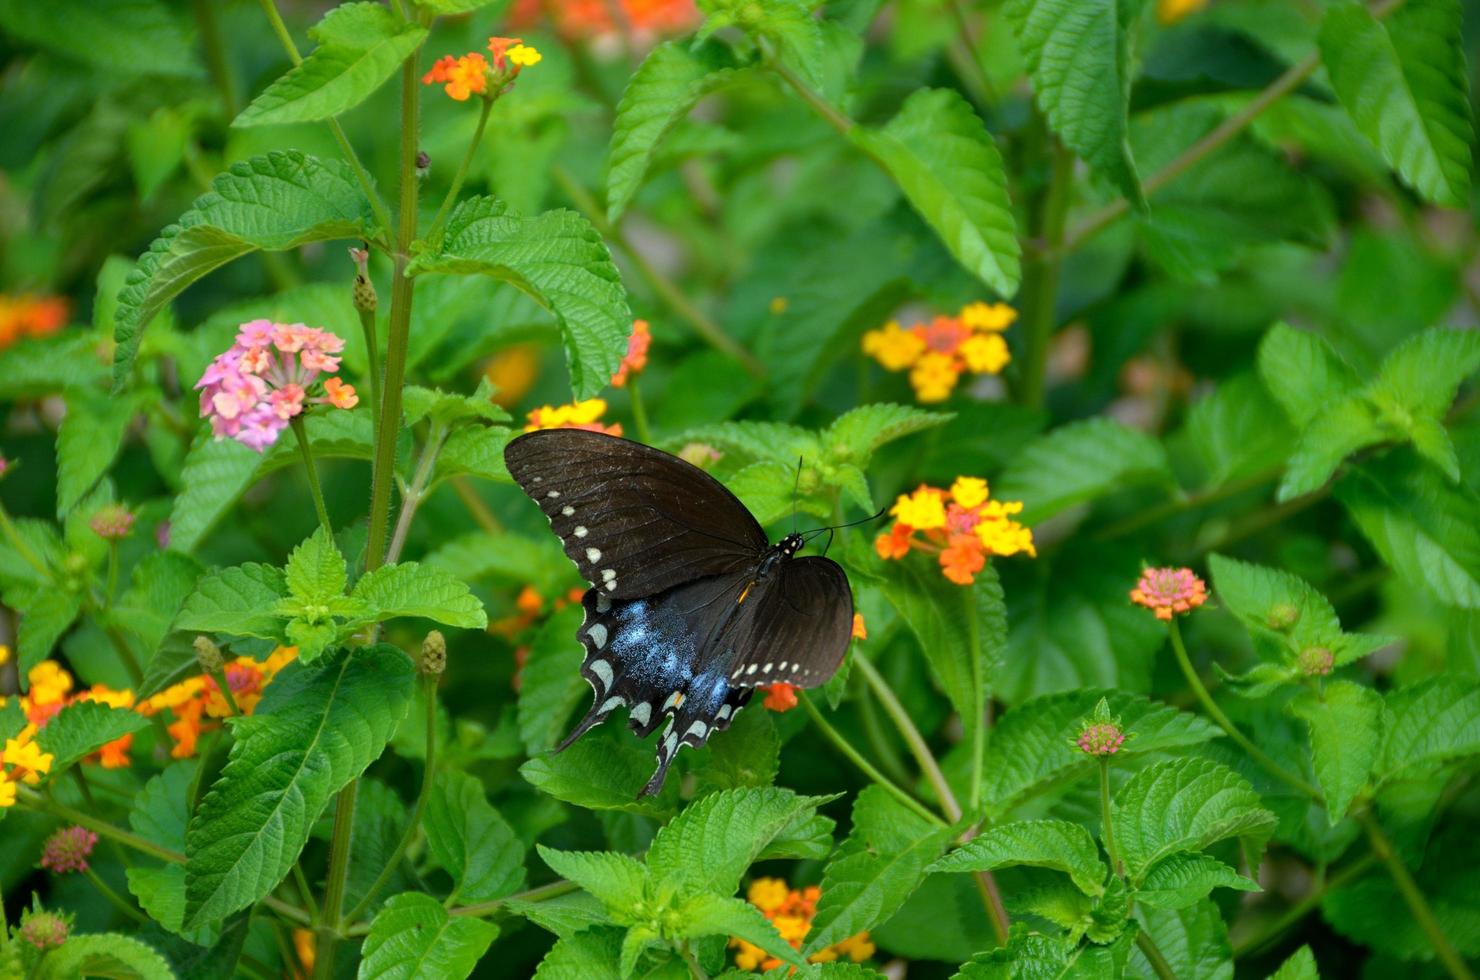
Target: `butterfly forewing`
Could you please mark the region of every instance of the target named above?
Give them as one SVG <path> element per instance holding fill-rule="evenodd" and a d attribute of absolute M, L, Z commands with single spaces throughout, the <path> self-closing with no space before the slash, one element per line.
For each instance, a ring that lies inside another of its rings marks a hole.
<path fill-rule="evenodd" d="M 704 471 L 669 454 L 633 442 L 583 430 L 559 429 L 530 432 L 508 443 L 504 456 L 511 475 L 547 515 L 565 550 L 591 585 L 615 601 L 650 596 L 697 578 L 740 571 L 754 563 L 767 546 L 766 534 L 742 503 L 728 489 Z"/>

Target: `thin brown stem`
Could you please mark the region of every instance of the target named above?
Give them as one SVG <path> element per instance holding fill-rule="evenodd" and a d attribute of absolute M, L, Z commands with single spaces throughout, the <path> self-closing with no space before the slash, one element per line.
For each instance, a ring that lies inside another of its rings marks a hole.
<path fill-rule="evenodd" d="M 1398 856 L 1393 846 L 1370 811 L 1364 811 L 1356 816 L 1367 835 L 1374 854 L 1386 867 L 1410 912 L 1425 935 L 1445 969 L 1454 980 L 1475 980 L 1475 976 L 1446 934 L 1411 873 Z"/>

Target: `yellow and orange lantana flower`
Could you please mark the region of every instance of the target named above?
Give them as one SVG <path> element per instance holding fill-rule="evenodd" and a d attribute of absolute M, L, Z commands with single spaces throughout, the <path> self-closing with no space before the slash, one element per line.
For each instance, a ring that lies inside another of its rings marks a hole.
<path fill-rule="evenodd" d="M 604 399 L 594 398 L 559 406 L 541 406 L 528 413 L 529 422 L 525 427 L 526 432 L 544 429 L 575 428 L 618 436 L 623 435 L 620 423 L 602 425 L 599 421 L 608 407 Z"/>
<path fill-rule="evenodd" d="M 537 64 L 542 60 L 542 55 L 534 47 L 523 44 L 521 38 L 489 37 L 488 46 L 492 60 L 475 51 L 461 56 L 445 55 L 436 61 L 422 79 L 423 84 L 442 84 L 447 95 L 457 101 L 465 101 L 475 94 L 491 99 L 495 98 L 504 85 L 518 75 L 523 68 Z"/>
<path fill-rule="evenodd" d="M 905 330 L 897 321 L 890 321 L 881 328 L 867 332 L 862 339 L 862 351 L 876 360 L 888 371 L 897 372 L 908 370 L 911 384 L 920 402 L 940 402 L 949 397 L 963 373 L 999 374 L 1012 358 L 1002 334 L 1016 319 L 1016 311 L 1007 305 L 976 302 L 963 307 L 956 316 L 936 316 L 929 324 L 918 323 Z"/>
<path fill-rule="evenodd" d="M 547 13 L 557 32 L 568 38 L 613 40 L 630 31 L 633 41 L 647 43 L 656 37 L 683 34 L 695 27 L 701 18 L 694 0 L 563 0 L 559 3 L 549 3 L 544 0 L 515 0 L 510 16 L 510 23 L 519 29 L 536 25 Z"/>
<path fill-rule="evenodd" d="M 896 522 L 875 540 L 875 551 L 886 560 L 903 559 L 912 549 L 937 554 L 944 576 L 957 584 L 970 585 L 992 555 L 1036 554 L 1031 530 L 1012 518 L 1022 510 L 1022 503 L 991 500 L 986 480 L 962 475 L 948 491 L 922 484 L 914 492 L 899 496 L 890 512 Z"/>
<path fill-rule="evenodd" d="M 7 348 L 22 338 L 47 336 L 56 332 L 67 323 L 69 312 L 69 302 L 61 297 L 23 294 L 14 296 L 0 295 L 0 350 Z"/>
<path fill-rule="evenodd" d="M 793 890 L 783 880 L 774 878 L 756 878 L 747 889 L 747 900 L 765 915 L 788 944 L 799 951 L 811 926 L 821 892 L 817 885 Z M 872 957 L 876 949 L 865 930 L 808 956 L 809 962 L 822 963 L 845 959 L 861 963 Z M 735 965 L 741 969 L 768 971 L 782 965 L 782 961 L 743 939 L 732 937 L 728 945 L 735 950 Z"/>
<path fill-rule="evenodd" d="M 649 326 L 646 320 L 639 319 L 634 321 L 632 334 L 628 337 L 628 347 L 617 372 L 611 378 L 612 386 L 623 387 L 629 378 L 642 371 L 646 366 L 651 337 Z"/>
<path fill-rule="evenodd" d="M 219 721 L 232 713 L 230 706 L 213 679 L 207 676 L 197 675 L 180 682 L 146 699 L 135 709 L 149 717 L 168 711 L 167 731 L 174 742 L 170 755 L 175 758 L 187 758 L 195 754 L 197 742 L 201 734 L 218 727 Z M 282 669 L 298 657 L 297 647 L 279 647 L 261 662 L 251 657 L 239 657 L 227 662 L 223 671 L 237 708 L 244 715 L 252 714 L 267 686 Z"/>

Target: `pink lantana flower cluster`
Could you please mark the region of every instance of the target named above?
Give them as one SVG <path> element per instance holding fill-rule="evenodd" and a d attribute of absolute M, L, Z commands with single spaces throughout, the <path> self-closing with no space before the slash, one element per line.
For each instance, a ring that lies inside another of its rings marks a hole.
<path fill-rule="evenodd" d="M 214 360 L 195 387 L 201 391 L 200 416 L 210 420 L 216 439 L 231 438 L 261 453 L 276 442 L 282 431 L 311 404 L 326 404 L 350 410 L 359 402 L 354 388 L 335 376 L 323 379 L 322 396 L 311 394 L 321 375 L 333 375 L 339 369 L 344 340 L 331 332 L 299 323 L 285 325 L 260 318 L 241 325 L 233 346 Z"/>

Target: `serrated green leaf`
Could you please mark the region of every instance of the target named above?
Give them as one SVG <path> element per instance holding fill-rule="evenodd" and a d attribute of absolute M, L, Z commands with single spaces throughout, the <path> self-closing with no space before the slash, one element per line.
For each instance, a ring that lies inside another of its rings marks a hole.
<path fill-rule="evenodd" d="M 66 396 L 67 413 L 58 429 L 57 442 L 57 513 L 63 518 L 97 483 L 111 466 L 122 447 L 127 429 L 134 416 L 134 400 L 128 399 L 115 401 L 103 393 L 89 388 L 73 388 Z"/>
<path fill-rule="evenodd" d="M 939 855 L 950 837 L 950 830 L 930 824 L 872 785 L 861 791 L 854 801 L 852 832 L 824 869 L 821 898 L 802 950 L 808 955 L 886 920 L 915 890 L 925 878 L 926 870 Z"/>
<path fill-rule="evenodd" d="M 194 281 L 234 259 L 257 250 L 280 251 L 312 242 L 344 238 L 360 240 L 372 235 L 373 221 L 369 206 L 348 166 L 338 161 L 322 161 L 297 151 L 275 151 L 236 164 L 213 180 L 212 190 L 200 197 L 173 225 L 167 226 L 141 257 L 120 295 L 115 331 L 114 389 L 127 386 L 145 328 L 165 305 Z"/>
<path fill-rule="evenodd" d="M 533 980 L 626 980 L 619 969 L 619 961 L 625 930 L 597 926 L 561 938 L 544 957 L 535 971 Z"/>
<path fill-rule="evenodd" d="M 1357 377 L 1325 339 L 1315 334 L 1295 329 L 1282 322 L 1277 322 L 1260 341 L 1257 357 L 1260 375 L 1266 387 L 1284 409 L 1291 422 L 1302 428 L 1326 406 L 1355 391 L 1358 386 Z"/>
<path fill-rule="evenodd" d="M 443 569 L 414 562 L 404 562 L 379 568 L 367 573 L 357 581 L 350 597 L 369 603 L 378 622 L 400 617 L 419 617 L 457 628 L 480 629 L 487 626 L 487 618 L 480 600 L 471 594 L 463 581 Z"/>
<path fill-rule="evenodd" d="M 140 907 L 165 930 L 197 945 L 208 946 L 215 940 L 218 931 L 213 924 L 189 931 L 182 929 L 186 905 L 185 890 L 185 867 L 180 864 L 167 864 L 162 866 L 135 866 L 124 869 L 129 892 L 137 899 Z"/>
<path fill-rule="evenodd" d="M 1206 854 L 1195 852 L 1181 852 L 1169 855 L 1152 866 L 1134 895 L 1137 903 L 1161 909 L 1181 909 L 1193 904 L 1208 896 L 1214 888 L 1222 887 L 1245 891 L 1260 891 L 1258 883 L 1239 874 L 1236 870 Z"/>
<path fill-rule="evenodd" d="M 136 797 L 129 813 L 129 824 L 140 836 L 162 847 L 182 853 L 185 851 L 187 827 L 191 814 L 190 792 L 199 762 L 191 758 L 173 762 L 151 778 Z"/>
<path fill-rule="evenodd" d="M 616 223 L 641 185 L 661 142 L 703 96 L 729 81 L 748 64 L 737 58 L 730 45 L 711 41 L 692 46 L 671 40 L 655 47 L 632 76 L 617 107 L 609 153 L 606 179 L 608 220 Z"/>
<path fill-rule="evenodd" d="M 454 879 L 454 895 L 464 903 L 483 902 L 513 893 L 524 884 L 523 846 L 510 826 L 487 800 L 481 782 L 465 773 L 445 772 L 440 774 L 427 805 L 423 820 L 428 846 L 434 858 Z"/>
<path fill-rule="evenodd" d="M 415 978 L 463 978 L 469 976 L 498 934 L 497 925 L 468 916 L 452 916 L 433 896 L 407 891 L 389 899 L 372 922 L 361 952 L 362 957 L 357 974 L 358 980 L 411 980 Z"/>
<path fill-rule="evenodd" d="M 276 612 L 278 603 L 287 594 L 287 583 L 283 572 L 272 566 L 249 563 L 208 573 L 200 579 L 195 590 L 186 601 L 174 625 L 176 629 L 274 639 L 281 638 L 285 625 L 284 618 Z"/>
<path fill-rule="evenodd" d="M 725 453 L 734 453 L 747 461 L 771 461 L 794 468 L 798 459 L 818 459 L 823 451 L 817 435 L 809 430 L 788 423 L 744 420 L 726 422 L 686 430 L 674 443 L 699 442 L 710 445 Z"/>
<path fill-rule="evenodd" d="M 299 63 L 257 95 L 231 124 L 239 127 L 312 121 L 332 118 L 362 103 L 393 75 L 407 56 L 424 42 L 428 30 L 398 18 L 390 9 L 374 3 L 347 3 L 330 10 L 310 33 L 319 45 Z"/>
<path fill-rule="evenodd" d="M 293 598 L 304 604 L 323 605 L 344 596 L 348 580 L 347 565 L 327 528 L 319 527 L 306 539 L 296 546 L 289 556 L 284 572 L 284 582 Z"/>
<path fill-rule="evenodd" d="M 1383 441 L 1389 434 L 1370 402 L 1361 396 L 1351 396 L 1332 403 L 1316 414 L 1301 432 L 1278 489 L 1277 500 L 1284 502 L 1321 488 L 1347 457 L 1358 450 Z"/>
<path fill-rule="evenodd" d="M 992 486 L 995 499 L 1023 501 L 1022 522 L 1030 524 L 1044 520 L 1072 506 L 1087 503 L 1126 487 L 1151 483 L 1173 484 L 1166 452 L 1153 437 L 1108 418 L 1097 418 L 1062 426 L 1027 445 Z"/>
<path fill-rule="evenodd" d="M 913 93 L 890 122 L 880 129 L 853 128 L 849 137 L 888 171 L 917 212 L 930 225 L 957 260 L 1005 299 L 1015 294 L 1021 278 L 1020 251 L 1002 159 L 990 135 L 968 103 L 953 90 L 925 89 Z"/>
<path fill-rule="evenodd" d="M 79 593 L 52 588 L 33 595 L 20 610 L 20 619 L 17 631 L 16 644 L 19 673 L 24 676 L 33 667 L 49 656 L 62 636 L 71 628 L 81 611 L 82 598 Z"/>
<path fill-rule="evenodd" d="M 96 701 L 77 701 L 62 708 L 36 735 L 36 741 L 44 752 L 53 754 L 51 773 L 57 774 L 107 743 L 147 727 L 148 719 L 131 709 L 113 707 Z"/>
<path fill-rule="evenodd" d="M 373 884 L 381 886 L 366 913 L 372 915 L 382 905 L 386 897 L 414 887 L 414 883 L 402 864 L 398 863 L 384 882 L 378 880 L 382 870 L 386 868 L 395 853 L 409 819 L 407 808 L 393 789 L 380 781 L 370 778 L 361 778 L 357 792 L 351 843 L 351 855 L 346 883 L 344 904 L 347 909 L 356 907 Z M 414 722 L 415 703 L 406 722 Z"/>
<path fill-rule="evenodd" d="M 1128 107 L 1133 70 L 1131 63 L 1131 33 L 1142 7 L 1141 0 L 1012 0 L 1002 8 L 1018 41 L 1018 48 L 1032 80 L 1036 102 L 1063 143 L 1113 183 L 1132 203 L 1145 203 L 1128 141 Z"/>
<path fill-rule="evenodd" d="M 860 406 L 841 415 L 821 434 L 821 440 L 830 458 L 865 468 L 874 452 L 889 442 L 948 423 L 956 416 L 949 413 L 933 412 L 902 405 L 880 403 Z"/>
<path fill-rule="evenodd" d="M 495 585 L 519 587 L 528 583 L 545 596 L 560 594 L 578 581 L 556 537 L 547 533 L 534 537 L 511 532 L 494 532 L 474 531 L 455 537 L 447 541 L 425 558 L 424 564 L 449 571 L 468 581 L 486 581 Z"/>
<path fill-rule="evenodd" d="M 472 426 L 458 429 L 449 436 L 438 455 L 434 471 L 434 485 L 454 476 L 470 476 L 486 480 L 505 483 L 513 483 L 503 460 L 503 449 L 515 433 L 510 429 L 499 426 L 478 427 Z"/>
<path fill-rule="evenodd" d="M 422 253 L 411 262 L 409 274 L 480 273 L 510 283 L 553 313 L 560 325 L 575 398 L 588 398 L 607 385 L 617 369 L 632 322 L 620 277 L 604 242 L 587 220 L 570 211 L 551 211 L 527 219 L 508 212 L 504 205 L 484 196 L 463 201 L 452 213 L 440 249 Z"/>
<path fill-rule="evenodd" d="M 198 807 L 187 834 L 187 927 L 215 921 L 262 898 L 284 878 L 308 839 L 310 830 L 335 794 L 378 758 L 410 704 L 413 674 L 409 658 L 397 648 L 383 645 L 352 651 L 316 667 L 289 668 L 276 678 L 253 715 L 235 720 L 235 737 L 227 765 Z"/>
<path fill-rule="evenodd" d="M 1301 947 L 1285 961 L 1275 973 L 1270 976 L 1269 980 L 1320 980 L 1317 964 L 1310 947 L 1306 945 Z"/>
<path fill-rule="evenodd" d="M 734 715 L 728 736 L 706 744 L 702 751 L 708 758 L 695 762 L 694 771 L 704 789 L 722 790 L 746 787 L 764 787 L 772 784 L 779 770 L 781 741 L 772 718 L 772 711 L 743 711 Z M 529 683 L 526 667 L 525 684 Z"/>
<path fill-rule="evenodd" d="M 630 922 L 634 907 L 646 898 L 649 875 L 648 869 L 642 863 L 627 855 L 611 852 L 590 852 L 562 851 L 537 845 L 536 849 L 547 865 L 559 875 L 577 884 L 604 904 L 618 921 Z"/>
<path fill-rule="evenodd" d="M 1385 357 L 1378 371 L 1373 387 L 1388 394 L 1392 400 L 1414 415 L 1439 419 L 1450 407 L 1461 383 L 1480 368 L 1480 331 L 1435 327 L 1417 334 L 1398 346 Z"/>
<path fill-rule="evenodd" d="M 1323 793 L 1331 824 L 1335 824 L 1344 817 L 1352 801 L 1366 784 L 1380 751 L 1384 701 L 1376 691 L 1348 681 L 1335 680 L 1323 684 L 1319 696 L 1307 691 L 1290 703 L 1292 713 L 1306 722 L 1311 738 L 1312 759 L 1317 780 Z"/>
<path fill-rule="evenodd" d="M 1218 907 L 1210 900 L 1205 899 L 1185 908 L 1169 910 L 1138 906 L 1134 915 L 1164 956 L 1177 980 L 1232 980 L 1234 973 L 1232 950 L 1228 940 L 1227 929 Z M 1159 975 L 1136 948 L 1131 954 L 1129 976 L 1148 978 Z"/>
<path fill-rule="evenodd" d="M 73 935 L 65 943 L 42 958 L 33 974 L 38 980 L 74 980 L 79 977 L 108 977 L 117 980 L 173 980 L 176 976 L 164 958 L 150 946 L 133 937 L 115 933 Z"/>
<path fill-rule="evenodd" d="M 1280 405 L 1272 398 L 1258 378 L 1249 373 L 1240 373 L 1222 381 L 1209 395 L 1195 402 L 1189 410 L 1185 432 L 1187 448 L 1202 459 L 1207 476 L 1203 488 L 1220 487 L 1240 478 L 1252 477 L 1276 466 L 1283 461 L 1295 436 Z"/>
<path fill-rule="evenodd" d="M 810 972 L 807 962 L 781 936 L 770 920 L 755 906 L 741 899 L 709 893 L 701 893 L 688 900 L 677 910 L 681 921 L 676 933 L 683 938 L 699 938 L 707 936 L 733 936 L 755 945 L 773 956 L 798 968 Z"/>
<path fill-rule="evenodd" d="M 930 866 L 929 872 L 989 871 L 1001 867 L 1020 865 L 1048 868 L 1066 873 L 1080 890 L 1091 897 L 1101 894 L 1108 870 L 1092 837 L 1083 827 L 1063 820 L 1034 820 L 1002 824 L 988 829 Z"/>
<path fill-rule="evenodd" d="M 1154 764 L 1133 775 L 1114 796 L 1111 817 L 1119 850 L 1129 880 L 1138 887 L 1152 866 L 1170 854 L 1186 851 L 1198 851 L 1217 841 L 1234 837 L 1247 839 L 1260 849 L 1274 830 L 1276 816 L 1261 806 L 1260 797 L 1242 776 L 1215 762 L 1196 758 Z"/>
<path fill-rule="evenodd" d="M 1027 701 L 1003 715 L 994 730 L 984 767 L 984 792 L 992 813 L 1002 814 L 1055 784 L 1093 772 L 1097 762 L 1070 744 L 1079 724 L 1104 697 L 1112 714 L 1119 717 L 1122 730 L 1133 734 L 1117 754 L 1117 759 L 1199 745 L 1221 735 L 1221 731 L 1203 718 L 1124 692 L 1091 689 L 1043 696 Z"/>
<path fill-rule="evenodd" d="M 1452 0 L 1419 0 L 1404 5 L 1381 21 L 1362 5 L 1339 5 L 1326 11 L 1319 37 L 1321 55 L 1336 94 L 1359 129 L 1409 184 L 1432 203 L 1464 208 L 1469 201 L 1472 130 L 1465 59 L 1460 41 L 1461 6 Z"/>
<path fill-rule="evenodd" d="M 728 895 L 735 891 L 745 871 L 770 842 L 794 822 L 809 818 L 824 798 L 799 796 L 789 790 L 774 787 L 735 789 L 709 794 L 690 804 L 659 831 L 649 849 L 647 859 L 649 870 L 661 881 L 672 882 L 692 891 L 709 891 Z"/>
<path fill-rule="evenodd" d="M 113 618 L 118 627 L 139 638 L 145 650 L 157 651 L 187 598 L 194 592 L 203 570 L 196 560 L 179 552 L 163 551 L 148 555 L 135 566 L 131 574 L 131 585 L 113 608 Z"/>
<path fill-rule="evenodd" d="M 446 425 L 479 420 L 492 422 L 509 421 L 510 415 L 491 399 L 494 393 L 491 383 L 485 377 L 472 395 L 464 395 L 408 384 L 403 391 L 403 413 L 409 426 L 427 419 Z"/>
<path fill-rule="evenodd" d="M 532 755 L 551 750 L 560 739 L 573 710 L 590 687 L 582 678 L 579 669 L 584 657 L 584 649 L 575 636 L 585 611 L 579 606 L 573 605 L 554 614 L 540 629 L 530 647 L 530 653 L 522 672 L 517 708 L 517 719 L 520 737 L 527 751 Z"/>
<path fill-rule="evenodd" d="M 1480 687 L 1473 682 L 1447 677 L 1434 677 L 1394 692 L 1387 697 L 1387 707 L 1381 753 L 1374 772 L 1374 781 L 1381 783 L 1424 768 L 1480 753 Z"/>
<path fill-rule="evenodd" d="M 618 810 L 655 815 L 671 812 L 676 794 L 675 780 L 670 780 L 657 796 L 638 797 L 638 792 L 651 776 L 654 763 L 651 751 L 624 731 L 611 735 L 593 731 L 560 753 L 543 755 L 529 760 L 520 767 L 520 774 L 540 791 L 565 802 L 595 810 Z"/>
<path fill-rule="evenodd" d="M 84 334 L 68 331 L 50 337 L 21 339 L 0 353 L 0 397 L 8 399 L 35 398 L 101 382 L 107 378 L 106 366 L 99 361 L 94 339 Z"/>

